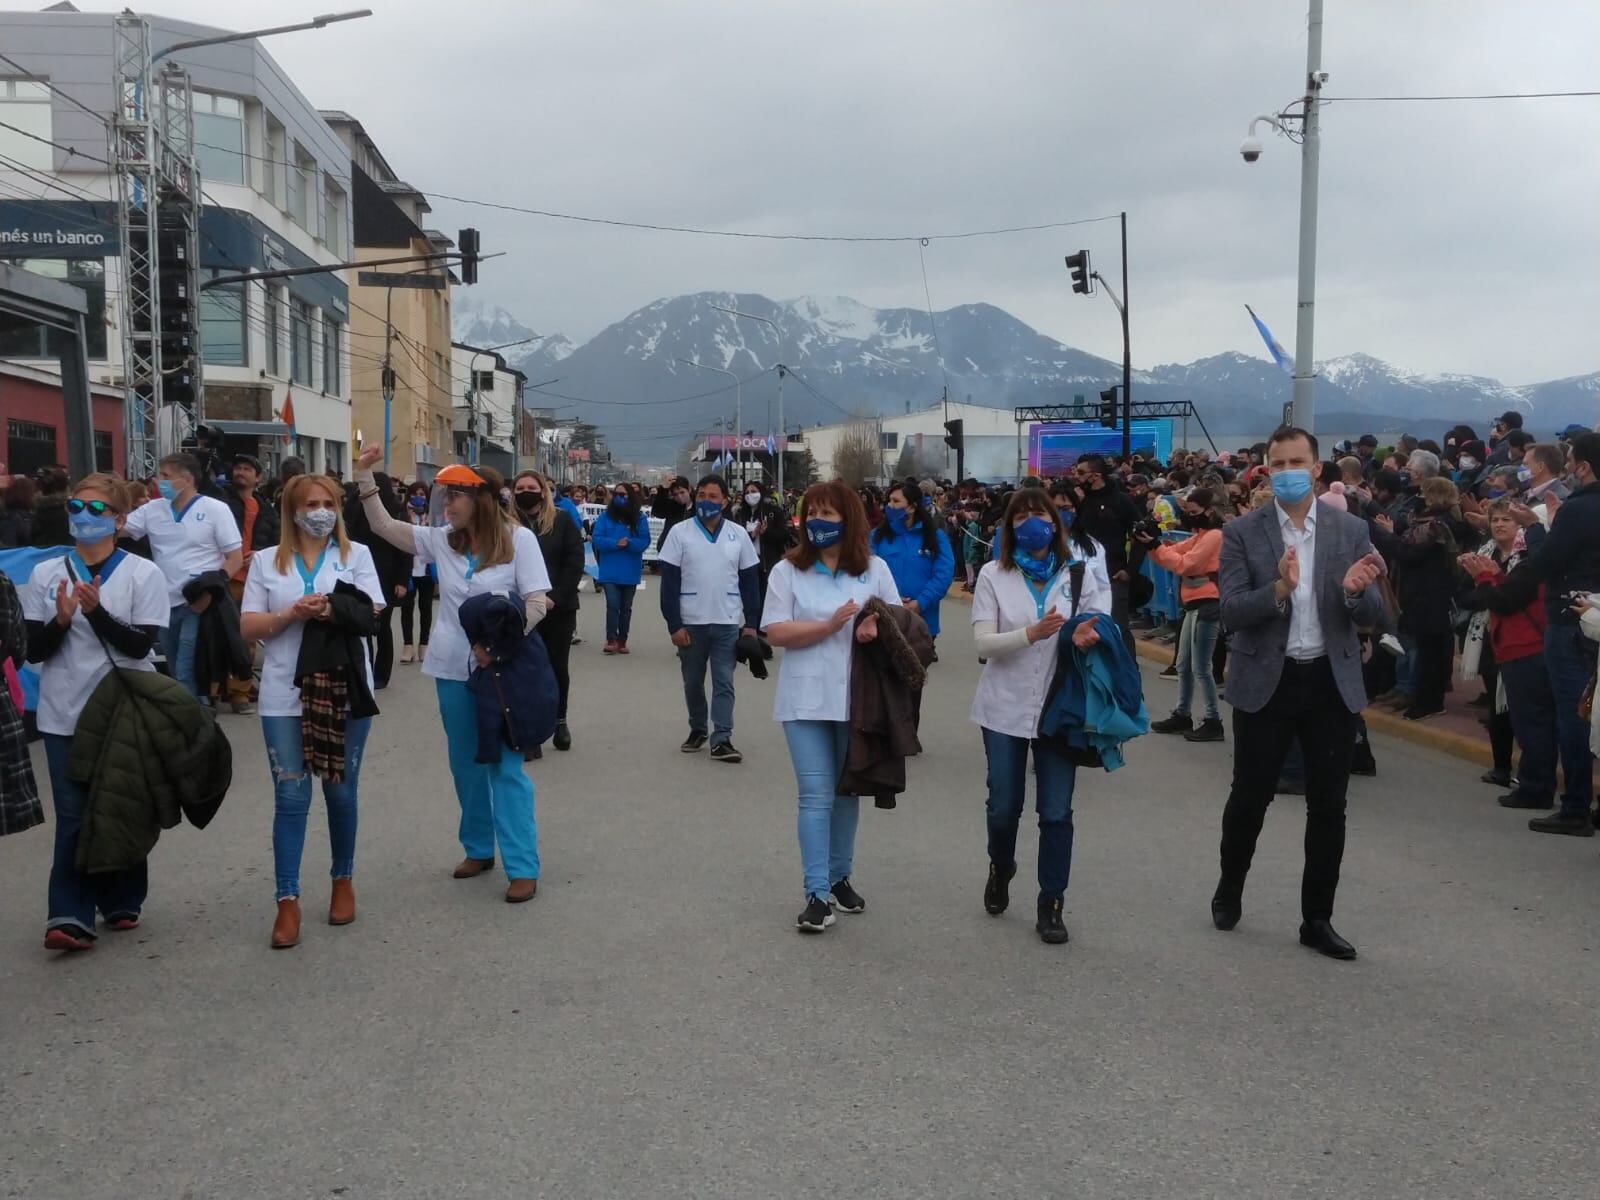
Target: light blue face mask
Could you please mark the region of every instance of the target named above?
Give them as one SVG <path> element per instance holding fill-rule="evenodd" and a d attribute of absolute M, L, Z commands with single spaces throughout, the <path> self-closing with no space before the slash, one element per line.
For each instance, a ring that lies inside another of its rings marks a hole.
<path fill-rule="evenodd" d="M 99 516 L 86 511 L 79 513 L 69 513 L 69 528 L 73 540 L 78 543 L 95 543 L 115 535 L 117 531 L 116 516 L 108 512 Z"/>
<path fill-rule="evenodd" d="M 169 480 L 164 478 L 158 478 L 156 482 L 158 491 L 162 499 L 168 502 L 174 501 L 179 495 L 178 487 Z"/>
<path fill-rule="evenodd" d="M 1273 471 L 1270 477 L 1273 493 L 1277 499 L 1286 503 L 1295 503 L 1305 498 L 1312 491 L 1312 481 L 1309 469 L 1286 469 Z"/>

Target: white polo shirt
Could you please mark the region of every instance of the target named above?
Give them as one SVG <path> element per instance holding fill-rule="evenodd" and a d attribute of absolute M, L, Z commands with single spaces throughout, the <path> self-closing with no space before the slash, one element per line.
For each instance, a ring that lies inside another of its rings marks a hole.
<path fill-rule="evenodd" d="M 725 518 L 720 521 L 714 537 L 695 516 L 673 525 L 660 551 L 660 561 L 678 567 L 681 573 L 680 610 L 684 625 L 730 625 L 743 627 L 745 620 L 739 586 L 739 571 L 758 566 L 760 559 L 745 529 Z"/>
<path fill-rule="evenodd" d="M 75 613 L 60 649 L 39 666 L 39 695 L 37 721 L 40 732 L 70 736 L 91 693 L 110 670 L 113 659 L 117 666 L 143 671 L 155 671 L 153 652 L 137 661 L 104 647 L 81 610 Z M 171 610 L 165 578 L 154 563 L 124 550 L 100 587 L 100 603 L 109 614 L 127 625 L 167 627 Z M 77 578 L 69 575 L 68 553 L 39 563 L 32 571 L 22 597 L 24 619 L 50 623 L 56 616 L 56 593 L 60 582 Z"/>
<path fill-rule="evenodd" d="M 824 639 L 809 646 L 783 649 L 774 701 L 774 721 L 804 720 L 845 721 L 849 719 L 849 688 L 855 624 L 853 620 Z M 767 595 L 761 619 L 762 628 L 789 620 L 813 621 L 830 619 L 840 606 L 852 600 L 862 607 L 874 596 L 891 605 L 900 606 L 900 596 L 887 562 L 871 555 L 866 576 L 835 575 L 819 562 L 809 571 L 802 572 L 786 559 L 775 565 L 769 577 Z"/>
<path fill-rule="evenodd" d="M 466 681 L 473 665 L 470 643 L 460 625 L 459 612 L 462 603 L 472 595 L 499 592 L 521 597 L 551 589 L 547 569 L 535 534 L 519 524 L 513 529 L 514 557 L 510 562 L 484 568 L 448 546 L 448 527 L 413 526 L 417 562 L 435 564 L 438 578 L 438 600 L 423 673 L 437 679 Z"/>
<path fill-rule="evenodd" d="M 331 541 L 321 561 L 306 565 L 311 577 L 307 580 L 293 558 L 286 572 L 277 570 L 275 547 L 253 554 L 242 597 L 242 613 L 275 613 L 291 606 L 305 595 L 330 595 L 337 583 L 346 582 L 363 591 L 380 610 L 385 604 L 381 585 L 368 546 L 351 542 L 348 559 L 341 562 L 337 543 Z M 301 716 L 300 692 L 293 682 L 306 622 L 292 620 L 278 633 L 264 640 L 257 712 L 264 717 Z M 369 691 L 373 685 L 370 657 L 365 665 Z"/>
<path fill-rule="evenodd" d="M 971 720 L 986 729 L 1016 737 L 1035 738 L 1042 709 L 1055 669 L 1062 634 L 989 659 L 981 674 L 971 710 Z M 1072 616 L 1070 570 L 1062 568 L 1042 596 L 1037 596 L 1020 570 L 1003 570 L 995 560 L 981 567 L 974 594 L 971 621 L 996 623 L 996 632 L 1004 633 L 1033 625 L 1053 606 L 1064 616 Z M 1112 595 L 1104 567 L 1104 555 L 1098 552 L 1087 559 L 1078 613 L 1111 613 Z"/>
<path fill-rule="evenodd" d="M 227 555 L 243 546 L 241 534 L 231 511 L 223 501 L 205 496 L 197 496 L 179 512 L 174 512 L 174 504 L 157 498 L 130 513 L 125 521 L 125 535 L 130 538 L 149 537 L 153 560 L 167 580 L 169 608 L 184 603 L 182 588 L 189 580 L 207 572 L 221 569 Z"/>

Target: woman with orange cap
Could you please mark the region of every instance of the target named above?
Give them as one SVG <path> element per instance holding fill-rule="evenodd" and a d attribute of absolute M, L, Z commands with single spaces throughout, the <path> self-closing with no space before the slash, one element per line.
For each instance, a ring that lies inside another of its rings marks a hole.
<path fill-rule="evenodd" d="M 497 843 L 509 881 L 505 901 L 515 904 L 534 898 L 539 872 L 533 784 L 525 772 L 521 751 L 503 745 L 499 763 L 477 763 L 478 739 L 475 701 L 467 686 L 474 652 L 460 624 L 460 606 L 470 596 L 495 592 L 512 593 L 525 599 L 529 624 L 536 624 L 546 611 L 550 579 L 535 535 L 516 521 L 501 504 L 497 488 L 468 466 L 454 465 L 442 469 L 433 480 L 429 523 L 417 526 L 391 518 L 380 500 L 371 471 L 382 457 L 381 447 L 369 447 L 360 456 L 355 481 L 373 532 L 437 570 L 438 601 L 424 673 L 434 678 L 447 742 L 450 766 L 461 810 L 459 835 L 466 856 L 453 873 L 458 880 L 477 876 L 493 868 Z"/>

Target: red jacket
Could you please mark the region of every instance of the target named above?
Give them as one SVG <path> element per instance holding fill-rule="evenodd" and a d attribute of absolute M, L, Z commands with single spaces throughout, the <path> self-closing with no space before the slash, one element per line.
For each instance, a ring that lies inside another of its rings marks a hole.
<path fill-rule="evenodd" d="M 1544 648 L 1544 633 L 1548 623 L 1544 601 L 1544 585 L 1540 583 L 1536 599 L 1526 607 L 1515 612 L 1503 614 L 1490 610 L 1489 637 L 1496 663 L 1503 663 L 1542 653 Z M 1497 569 L 1476 575 L 1475 582 L 1479 588 L 1492 587 L 1503 583 L 1506 577 L 1504 571 Z"/>

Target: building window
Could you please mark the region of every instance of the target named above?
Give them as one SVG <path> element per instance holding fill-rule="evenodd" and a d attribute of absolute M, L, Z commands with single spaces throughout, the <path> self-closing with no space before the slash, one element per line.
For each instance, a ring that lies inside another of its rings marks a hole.
<path fill-rule="evenodd" d="M 96 471 L 109 472 L 114 471 L 113 454 L 113 435 L 106 431 L 94 431 L 93 437 Z"/>
<path fill-rule="evenodd" d="M 311 306 L 297 299 L 290 299 L 291 378 L 294 382 L 309 387 L 313 382 L 312 348 L 313 344 L 312 331 L 314 316 Z"/>
<path fill-rule="evenodd" d="M 69 283 L 84 291 L 90 301 L 85 323 L 87 357 L 92 360 L 105 361 L 107 354 L 105 267 L 102 260 L 35 259 L 15 261 L 15 265 L 31 272 Z M 65 335 L 36 325 L 22 324 L 0 326 L 0 357 L 27 358 L 53 358 L 59 356 L 65 346 Z"/>
<path fill-rule="evenodd" d="M 324 175 L 323 215 L 323 241 L 332 254 L 343 258 L 346 252 L 346 200 L 344 192 L 335 184 L 331 176 Z"/>
<path fill-rule="evenodd" d="M 303 228 L 310 229 L 310 215 L 317 210 L 311 206 L 316 188 L 316 162 L 296 141 L 291 166 L 287 167 L 287 211 L 289 216 Z"/>
<path fill-rule="evenodd" d="M 345 467 L 345 454 L 346 444 L 328 439 L 324 444 L 324 472 L 331 474 L 342 474 Z"/>
<path fill-rule="evenodd" d="M 248 364 L 247 339 L 248 322 L 246 284 L 239 283 L 225 285 L 200 292 L 199 299 L 203 362 L 214 365 L 243 366 Z M 213 278 L 225 273 L 212 267 L 209 274 Z"/>
<path fill-rule="evenodd" d="M 495 385 L 495 373 L 491 370 L 473 372 L 473 387 L 476 392 L 493 392 Z"/>
<path fill-rule="evenodd" d="M 267 199 L 280 208 L 285 207 L 285 196 L 284 177 L 287 166 L 288 143 L 284 126 L 268 114 L 265 119 L 265 138 L 264 187 L 263 192 Z"/>
<path fill-rule="evenodd" d="M 265 288 L 264 314 L 265 318 L 265 332 L 267 347 L 267 356 L 266 369 L 270 376 L 282 376 L 281 349 L 281 331 L 283 323 L 282 302 L 279 289 L 267 284 Z"/>
<path fill-rule="evenodd" d="M 243 103 L 238 99 L 197 90 L 193 93 L 195 149 L 196 159 L 203 182 L 214 183 L 242 184 L 246 182 L 245 157 L 245 124 Z"/>
<path fill-rule="evenodd" d="M 341 374 L 340 341 L 342 333 L 342 324 L 323 313 L 323 391 L 332 395 L 341 395 Z"/>
<path fill-rule="evenodd" d="M 56 427 L 23 420 L 9 419 L 7 423 L 8 444 L 6 462 L 12 475 L 30 475 L 41 467 L 59 461 L 56 448 L 57 432 Z"/>
<path fill-rule="evenodd" d="M 52 136 L 52 113 L 49 89 L 45 83 L 18 79 L 0 79 L 0 120 L 15 128 L 0 127 L 0 155 L 29 168 L 49 173 L 54 171 L 53 147 L 47 143 Z"/>
<path fill-rule="evenodd" d="M 880 449 L 885 450 L 896 450 L 898 447 L 898 433 L 889 431 L 880 431 Z"/>

